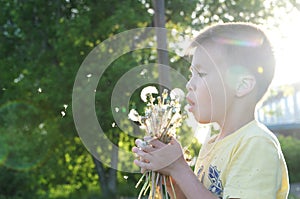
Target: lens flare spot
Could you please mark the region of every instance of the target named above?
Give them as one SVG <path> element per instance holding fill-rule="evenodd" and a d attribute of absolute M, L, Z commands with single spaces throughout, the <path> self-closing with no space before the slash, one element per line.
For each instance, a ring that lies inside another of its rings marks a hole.
<path fill-rule="evenodd" d="M 214 39 L 216 42 L 228 45 L 242 46 L 245 47 L 257 47 L 262 45 L 264 41 L 264 39 L 262 37 L 254 38 L 235 39 L 233 39 L 229 38 L 231 37 L 225 38 L 227 37 L 217 37 L 219 38 L 214 38 Z"/>
<path fill-rule="evenodd" d="M 247 67 L 241 66 L 235 65 L 237 66 L 232 66 L 227 69 L 226 73 L 225 78 L 227 85 L 233 89 L 235 89 L 236 85 L 239 80 L 240 77 L 245 75 L 249 75 L 250 74 L 246 68 Z"/>
<path fill-rule="evenodd" d="M 265 71 L 264 70 L 263 67 L 258 67 L 257 70 L 258 73 L 261 74 Z"/>

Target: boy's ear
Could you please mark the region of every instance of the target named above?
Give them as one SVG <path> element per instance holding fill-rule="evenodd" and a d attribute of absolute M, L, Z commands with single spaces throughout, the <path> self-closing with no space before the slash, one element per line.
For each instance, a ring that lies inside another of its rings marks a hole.
<path fill-rule="evenodd" d="M 238 97 L 242 97 L 246 95 L 251 92 L 254 88 L 256 84 L 256 80 L 254 76 L 242 76 L 238 82 L 236 86 L 236 96 Z"/>

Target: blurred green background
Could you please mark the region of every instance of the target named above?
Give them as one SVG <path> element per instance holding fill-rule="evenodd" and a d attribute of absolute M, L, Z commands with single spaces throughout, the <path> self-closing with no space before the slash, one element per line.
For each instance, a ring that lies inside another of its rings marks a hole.
<path fill-rule="evenodd" d="M 83 60 L 92 49 L 107 38 L 127 30 L 140 27 L 152 27 L 154 23 L 154 10 L 152 0 L 127 0 L 123 1 L 115 0 L 67 0 L 63 1 L 25 0 L 0 0 L 0 199 L 23 199 L 42 198 L 61 199 L 70 198 L 74 199 L 111 198 L 133 198 L 137 196 L 139 190 L 134 187 L 141 175 L 117 171 L 107 167 L 92 157 L 82 143 L 76 131 L 72 116 L 72 90 L 76 74 Z M 287 14 L 292 8 L 299 9 L 299 1 L 295 0 L 286 1 L 274 0 L 267 1 L 259 0 L 196 0 L 165 0 L 166 27 L 190 36 L 193 30 L 199 31 L 204 27 L 215 22 L 242 21 L 248 21 L 265 25 L 270 18 L 276 22 L 281 17 L 275 14 L 276 9 L 285 9 Z M 138 65 L 158 62 L 156 51 L 149 49 L 128 53 L 121 57 L 113 63 L 101 78 L 96 93 L 96 101 L 97 115 L 107 135 L 116 145 L 130 150 L 134 143 L 134 138 L 126 133 L 134 130 L 129 127 L 120 129 L 111 125 L 114 121 L 110 107 L 110 98 L 115 84 L 124 73 Z M 289 169 L 291 183 L 300 182 L 300 142 L 297 137 L 279 136 Z M 177 56 L 170 54 L 170 65 L 183 74 L 187 76 L 188 63 Z M 132 107 L 142 110 L 143 105 L 137 94 L 132 96 Z M 200 145 L 194 137 L 190 150 L 193 156 L 197 155 Z M 182 128 L 182 133 L 189 130 Z M 289 198 L 297 198 L 292 194 Z"/>

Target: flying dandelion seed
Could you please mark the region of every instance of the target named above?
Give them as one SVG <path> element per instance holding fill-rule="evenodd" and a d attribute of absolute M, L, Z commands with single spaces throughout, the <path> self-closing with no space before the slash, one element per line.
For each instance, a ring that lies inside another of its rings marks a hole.
<path fill-rule="evenodd" d="M 67 106 L 69 105 L 65 104 L 63 106 L 65 110 L 69 107 Z"/>
<path fill-rule="evenodd" d="M 147 74 L 148 70 L 147 69 L 143 69 L 140 73 L 141 76 L 145 76 Z"/>

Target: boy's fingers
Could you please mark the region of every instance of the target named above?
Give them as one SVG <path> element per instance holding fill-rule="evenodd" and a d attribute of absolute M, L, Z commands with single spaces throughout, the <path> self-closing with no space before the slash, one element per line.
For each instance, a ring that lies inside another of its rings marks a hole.
<path fill-rule="evenodd" d="M 142 161 L 136 159 L 135 161 L 134 159 L 134 163 L 141 168 L 141 171 L 142 173 L 147 170 L 151 170 L 152 169 L 151 164 L 152 163 L 149 163 Z"/>
<path fill-rule="evenodd" d="M 154 151 L 154 149 L 152 145 L 142 140 L 138 139 L 135 141 L 137 147 L 138 147 L 142 150 L 146 152 L 150 152 Z"/>
<path fill-rule="evenodd" d="M 143 174 L 146 170 L 147 169 L 141 168 L 141 173 Z"/>
<path fill-rule="evenodd" d="M 151 155 L 149 153 L 145 152 L 142 150 L 136 147 L 133 147 L 132 149 L 132 153 L 133 152 L 143 159 L 145 161 L 149 161 L 150 158 L 151 160 Z"/>
<path fill-rule="evenodd" d="M 154 146 L 150 145 L 146 145 L 145 147 L 141 148 L 143 151 L 149 153 L 155 151 L 156 149 L 152 147 Z"/>
<path fill-rule="evenodd" d="M 133 148 L 132 146 L 132 152 L 136 153 L 138 150 L 138 148 L 134 146 Z"/>
<path fill-rule="evenodd" d="M 180 144 L 176 138 L 172 137 L 171 142 L 170 140 L 170 144 L 179 144 L 180 146 Z"/>
<path fill-rule="evenodd" d="M 153 139 L 156 139 L 156 137 L 149 136 L 145 136 L 144 139 L 144 141 L 148 142 Z"/>
<path fill-rule="evenodd" d="M 149 141 L 149 145 L 150 144 L 155 148 L 159 148 L 157 149 L 164 147 L 166 144 L 157 139 L 151 139 L 153 140 Z"/>
<path fill-rule="evenodd" d="M 136 139 L 135 142 L 136 146 L 141 148 L 146 144 L 143 140 L 139 139 Z"/>

